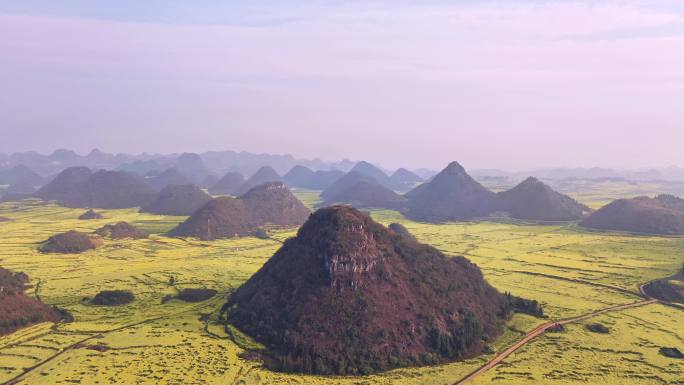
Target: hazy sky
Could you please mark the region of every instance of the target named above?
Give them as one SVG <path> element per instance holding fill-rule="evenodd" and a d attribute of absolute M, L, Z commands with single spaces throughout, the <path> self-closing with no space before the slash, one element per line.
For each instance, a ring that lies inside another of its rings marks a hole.
<path fill-rule="evenodd" d="M 0 9 L 0 152 L 32 150 L 47 152 L 62 147 L 84 152 L 94 147 L 115 152 L 168 152 L 228 149 L 280 153 L 306 157 L 367 159 L 388 166 L 439 167 L 454 159 L 472 168 L 494 167 L 512 169 L 565 165 L 626 167 L 684 165 L 684 0 L 580 1 L 381 1 L 246 1 L 204 0 L 183 1 L 1 0 Z"/>

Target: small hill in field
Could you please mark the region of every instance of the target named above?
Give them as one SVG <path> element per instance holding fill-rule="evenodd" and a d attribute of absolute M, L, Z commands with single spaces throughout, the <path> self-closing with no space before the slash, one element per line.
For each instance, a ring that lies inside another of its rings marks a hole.
<path fill-rule="evenodd" d="M 30 168 L 22 164 L 20 164 L 11 168 L 0 171 L 0 185 L 15 185 L 15 184 L 31 186 L 40 186 L 43 182 L 43 178 Z"/>
<path fill-rule="evenodd" d="M 138 229 L 130 224 L 126 222 L 119 222 L 115 224 L 108 224 L 96 230 L 94 233 L 103 237 L 114 239 L 126 239 L 124 238 L 139 239 L 145 238 L 148 236 L 146 232 Z"/>
<path fill-rule="evenodd" d="M 213 186 L 209 188 L 209 192 L 214 195 L 234 195 L 245 182 L 243 175 L 238 172 L 228 172 L 217 182 Z"/>
<path fill-rule="evenodd" d="M 102 219 L 103 217 L 101 214 L 91 209 L 88 210 L 78 217 L 79 220 L 87 220 Z"/>
<path fill-rule="evenodd" d="M 67 232 L 57 234 L 52 236 L 40 247 L 40 251 L 44 253 L 63 253 L 68 254 L 77 253 L 81 253 L 91 249 L 96 249 L 97 243 L 88 234 L 72 230 Z"/>
<path fill-rule="evenodd" d="M 379 183 L 385 187 L 392 188 L 392 184 L 387 174 L 383 171 L 377 167 L 368 162 L 364 161 L 359 161 L 349 172 L 356 172 L 374 179 Z"/>
<path fill-rule="evenodd" d="M 90 303 L 100 306 L 116 306 L 128 304 L 134 301 L 135 298 L 133 293 L 129 291 L 123 290 L 107 290 L 99 292 Z"/>
<path fill-rule="evenodd" d="M 198 210 L 185 221 L 180 224 L 169 232 L 169 236 L 176 236 L 195 237 L 204 240 L 210 240 L 248 235 L 255 230 L 250 223 L 247 208 L 242 200 L 227 196 L 222 196 L 213 199 Z"/>
<path fill-rule="evenodd" d="M 192 214 L 211 200 L 211 196 L 195 185 L 189 184 L 187 185 L 168 185 L 158 193 L 154 200 L 142 207 L 140 211 L 154 214 L 165 215 L 188 216 Z"/>
<path fill-rule="evenodd" d="M 240 186 L 236 191 L 236 195 L 241 195 L 247 193 L 251 189 L 259 185 L 269 182 L 280 182 L 283 180 L 274 169 L 269 166 L 262 167 L 253 175 Z"/>
<path fill-rule="evenodd" d="M 302 224 L 310 214 L 309 210 L 296 198 L 282 182 L 270 182 L 255 187 L 239 198 L 225 197 L 214 198 L 177 227 L 170 231 L 169 235 L 197 237 L 204 240 L 250 235 L 256 232 L 261 227 L 268 224 L 279 226 L 297 226 Z"/>
<path fill-rule="evenodd" d="M 416 186 L 424 181 L 421 177 L 410 171 L 404 168 L 399 168 L 390 176 L 389 181 L 391 186 L 393 190 L 405 192 L 410 190 Z"/>
<path fill-rule="evenodd" d="M 179 294 L 175 297 L 178 299 L 185 302 L 201 302 L 209 299 L 213 297 L 217 294 L 217 291 L 213 289 L 195 288 L 186 288 L 181 290 Z"/>
<path fill-rule="evenodd" d="M 581 223 L 581 227 L 603 230 L 662 235 L 684 235 L 684 200 L 671 195 L 660 195 L 654 198 L 646 197 L 640 197 L 629 199 L 619 199 L 597 210 Z"/>
<path fill-rule="evenodd" d="M 371 177 L 352 171 L 341 178 L 322 193 L 321 196 L 324 200 L 323 205 L 331 205 L 337 203 L 349 204 L 358 208 L 375 208 L 400 209 L 404 207 L 407 199 L 379 183 Z"/>
<path fill-rule="evenodd" d="M 334 206 L 317 210 L 300 229 L 296 237 L 287 240 L 271 259 L 251 278 L 233 293 L 222 310 L 229 322 L 267 347 L 268 351 L 264 356 L 266 366 L 275 370 L 323 374 L 367 374 L 397 367 L 439 363 L 473 357 L 481 353 L 488 343 L 501 333 L 503 321 L 511 310 L 505 298 L 485 281 L 478 267 L 462 257 L 447 258 L 435 248 L 422 244 L 391 231 L 357 210 L 347 206 Z"/>
<path fill-rule="evenodd" d="M 280 182 L 268 182 L 255 187 L 250 190 L 240 198 L 247 206 L 251 221 L 254 225 L 259 226 L 266 224 L 270 224 L 278 226 L 298 226 L 305 222 L 311 212 L 299 199 L 294 196 L 284 183 Z"/>
<path fill-rule="evenodd" d="M 29 281 L 28 276 L 23 273 L 15 273 L 0 267 L 0 335 L 9 334 L 21 328 L 34 324 L 44 322 L 56 322 L 60 321 L 61 317 L 60 313 L 54 308 L 44 304 L 35 298 L 27 296 L 24 292 Z"/>
<path fill-rule="evenodd" d="M 176 168 L 172 166 L 172 168 L 167 169 L 160 174 L 152 177 L 147 178 L 146 181 L 154 190 L 159 191 L 163 189 L 169 185 L 185 185 L 191 183 L 189 179 Z"/>
<path fill-rule="evenodd" d="M 55 200 L 66 207 L 92 207 L 109 209 L 126 208 L 144 205 L 154 197 L 154 192 L 140 177 L 121 171 L 112 171 L 102 170 L 92 173 L 89 169 L 81 167 L 74 167 L 65 170 L 56 176 L 54 180 L 39 190 L 35 195 L 45 200 Z"/>
<path fill-rule="evenodd" d="M 564 194 L 558 193 L 542 182 L 535 178 L 530 177 L 518 185 L 511 189 L 498 194 L 501 199 L 503 209 L 509 213 L 511 217 L 519 219 L 545 221 L 572 221 L 581 219 L 591 211 L 587 206 L 581 204 Z"/>
<path fill-rule="evenodd" d="M 500 209 L 501 205 L 497 195 L 484 187 L 470 176 L 461 165 L 453 161 L 430 181 L 423 184 L 406 194 L 408 199 L 406 216 L 412 219 L 430 222 L 438 222 L 468 219 L 488 215 Z"/>

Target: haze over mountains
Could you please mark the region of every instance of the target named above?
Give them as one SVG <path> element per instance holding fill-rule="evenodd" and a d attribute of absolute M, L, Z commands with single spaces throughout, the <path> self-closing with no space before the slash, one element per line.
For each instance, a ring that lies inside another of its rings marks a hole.
<path fill-rule="evenodd" d="M 346 159 L 339 161 L 325 161 L 318 159 L 298 159 L 290 155 L 255 154 L 247 152 L 225 151 L 212 151 L 196 154 L 191 153 L 175 154 L 110 154 L 95 149 L 86 155 L 80 155 L 70 150 L 60 149 L 50 154 L 40 154 L 36 152 L 21 152 L 10 154 L 0 154 L 0 185 L 24 184 L 38 186 L 66 168 L 74 166 L 84 166 L 94 170 L 103 169 L 113 169 L 131 172 L 148 177 L 155 177 L 174 167 L 183 174 L 196 173 L 200 176 L 188 182 L 202 184 L 208 176 L 214 176 L 217 180 L 230 171 L 237 172 L 246 177 L 251 176 L 262 167 L 268 166 L 274 169 L 280 176 L 284 176 L 296 166 L 302 166 L 314 172 L 333 170 L 340 172 L 347 172 L 356 167 L 356 171 L 377 178 L 379 183 L 398 191 L 407 191 L 414 185 L 435 175 L 437 170 L 418 167 L 399 169 L 391 172 L 368 162 L 357 162 Z M 620 170 L 600 167 L 586 168 L 542 168 L 524 171 L 508 171 L 496 169 L 482 169 L 472 168 L 470 173 L 474 178 L 491 177 L 508 178 L 516 184 L 531 175 L 543 180 L 622 178 L 628 180 L 644 181 L 649 180 L 684 181 L 684 167 L 671 166 L 666 168 L 634 170 Z M 315 186 L 320 190 L 328 186 Z"/>

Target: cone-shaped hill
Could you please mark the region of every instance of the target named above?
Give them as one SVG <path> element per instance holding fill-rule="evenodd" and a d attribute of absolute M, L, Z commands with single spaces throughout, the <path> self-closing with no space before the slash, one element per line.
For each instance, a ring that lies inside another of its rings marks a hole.
<path fill-rule="evenodd" d="M 169 185 L 160 191 L 152 202 L 142 207 L 140 211 L 154 214 L 167 215 L 188 216 L 192 214 L 211 200 L 211 196 L 195 185 L 191 184 L 185 185 Z"/>
<path fill-rule="evenodd" d="M 544 221 L 572 221 L 581 219 L 592 210 L 566 195 L 557 192 L 536 178 L 531 177 L 509 190 L 499 193 L 504 210 L 509 212 L 510 216 L 518 219 Z"/>
<path fill-rule="evenodd" d="M 35 195 L 45 200 L 55 200 L 66 207 L 93 207 L 110 209 L 134 207 L 144 205 L 154 197 L 154 192 L 140 177 L 121 171 L 113 171 L 101 170 L 95 173 L 84 167 L 73 167 L 65 170 L 56 176 L 54 180 L 39 190 Z"/>
<path fill-rule="evenodd" d="M 251 189 L 240 198 L 246 205 L 252 223 L 257 226 L 265 224 L 272 224 L 278 226 L 285 226 L 300 225 L 304 223 L 312 212 L 297 198 L 294 196 L 284 183 L 280 182 L 270 182 L 262 184 Z"/>
<path fill-rule="evenodd" d="M 638 233 L 662 235 L 684 235 L 684 199 L 669 195 L 660 195 L 654 198 L 646 197 L 640 197 L 629 199 L 618 199 L 596 211 L 581 223 L 583 227 L 602 230 L 619 231 Z"/>
<path fill-rule="evenodd" d="M 377 182 L 374 178 L 352 171 L 341 178 L 332 185 L 321 194 L 324 200 L 323 205 L 331 205 L 337 203 L 349 204 L 355 207 L 362 208 L 375 208 L 400 209 L 404 207 L 407 199 Z"/>
<path fill-rule="evenodd" d="M 391 185 L 394 190 L 403 192 L 408 191 L 424 181 L 421 177 L 410 171 L 404 168 L 398 168 L 390 177 L 390 181 Z"/>
<path fill-rule="evenodd" d="M 43 182 L 43 178 L 26 165 L 20 164 L 8 169 L 0 171 L 0 184 L 6 184 L 8 185 L 19 184 L 31 186 L 39 186 Z"/>
<path fill-rule="evenodd" d="M 246 193 L 252 188 L 267 182 L 279 182 L 283 180 L 278 173 L 274 169 L 269 166 L 265 166 L 260 168 L 260 169 L 242 184 L 236 191 L 236 195 L 241 195 Z"/>
<path fill-rule="evenodd" d="M 60 313 L 55 309 L 24 293 L 28 280 L 28 276 L 23 273 L 14 273 L 5 269 L 0 267 L 0 335 L 8 334 L 20 328 L 33 324 L 43 322 L 58 322 L 61 318 Z"/>
<path fill-rule="evenodd" d="M 326 189 L 346 174 L 344 172 L 337 170 L 323 170 L 313 171 L 303 166 L 297 165 L 292 168 L 283 178 L 286 183 L 290 186 L 318 190 L 322 190 Z"/>
<path fill-rule="evenodd" d="M 435 248 L 421 244 L 386 228 L 359 211 L 347 206 L 334 206 L 317 210 L 300 229 L 296 237 L 287 240 L 281 248 L 259 271 L 233 294 L 222 310 L 230 323 L 253 337 L 268 348 L 265 359 L 266 366 L 277 370 L 326 374 L 356 374 L 382 371 L 396 367 L 435 363 L 472 357 L 481 353 L 487 342 L 501 333 L 502 321 L 508 314 L 506 297 L 498 292 L 485 281 L 478 267 L 462 257 L 447 258 Z"/>
<path fill-rule="evenodd" d="M 183 185 L 190 184 L 189 179 L 176 168 L 172 167 L 164 171 L 160 174 L 146 179 L 147 183 L 154 189 L 158 191 L 163 189 L 169 185 Z"/>
<path fill-rule="evenodd" d="M 192 153 L 183 153 L 176 159 L 175 167 L 179 172 L 189 178 L 192 183 L 200 184 L 211 172 L 206 166 L 204 162 L 198 154 Z"/>
<path fill-rule="evenodd" d="M 205 240 L 250 235 L 263 225 L 270 224 L 281 226 L 294 226 L 301 225 L 311 213 L 287 188 L 282 182 L 270 182 L 255 187 L 239 198 L 234 198 L 225 196 L 214 198 L 202 207 L 185 221 L 169 232 L 170 236 L 186 236 L 195 237 Z"/>
<path fill-rule="evenodd" d="M 73 193 L 77 186 L 85 182 L 88 178 L 92 176 L 92 171 L 86 167 L 76 166 L 78 167 L 70 167 L 65 169 L 61 172 L 51 181 L 37 191 L 34 195 L 45 200 L 54 200 L 60 202 L 70 200 Z"/>
<path fill-rule="evenodd" d="M 365 161 L 359 161 L 349 172 L 357 172 L 363 175 L 370 177 L 374 179 L 379 183 L 384 186 L 390 188 L 392 184 L 387 174 L 377 167 L 370 163 Z"/>
<path fill-rule="evenodd" d="M 310 169 L 304 166 L 296 165 L 289 171 L 283 176 L 283 180 L 290 186 L 302 187 L 308 183 L 309 179 L 313 176 L 314 172 Z"/>
<path fill-rule="evenodd" d="M 245 182 L 243 175 L 238 172 L 228 172 L 215 184 L 209 188 L 209 192 L 214 195 L 234 195 L 238 190 Z"/>
<path fill-rule="evenodd" d="M 500 209 L 500 204 L 498 196 L 487 189 L 468 175 L 463 167 L 456 162 L 452 162 L 430 181 L 423 184 L 406 194 L 408 200 L 406 216 L 413 219 L 431 222 L 437 222 L 466 219 L 490 214 Z"/>

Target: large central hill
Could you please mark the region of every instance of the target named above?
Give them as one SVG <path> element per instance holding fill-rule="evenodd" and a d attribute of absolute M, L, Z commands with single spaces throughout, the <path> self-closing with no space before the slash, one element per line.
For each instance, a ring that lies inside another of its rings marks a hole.
<path fill-rule="evenodd" d="M 535 178 L 531 177 L 511 189 L 498 194 L 501 199 L 504 208 L 513 218 L 529 220 L 550 221 L 569 221 L 578 220 L 591 211 L 588 207 L 579 203 L 570 197 L 555 191 L 542 182 Z"/>
<path fill-rule="evenodd" d="M 614 201 L 598 210 L 581 223 L 581 226 L 594 229 L 663 235 L 684 235 L 684 199 L 669 195 L 660 195 L 654 198 L 646 197 L 639 197 L 631 199 L 621 199 Z"/>
<path fill-rule="evenodd" d="M 507 314 L 506 299 L 485 281 L 478 267 L 462 257 L 447 258 L 438 250 L 391 231 L 355 209 L 343 205 L 319 209 L 300 229 L 296 237 L 287 240 L 280 250 L 249 280 L 233 294 L 224 308 L 228 321 L 269 348 L 265 364 L 278 370 L 326 374 L 354 374 L 381 371 L 396 367 L 442 362 L 475 356 L 484 350 L 485 342 L 500 334 L 503 319 Z"/>
<path fill-rule="evenodd" d="M 93 207 L 111 209 L 134 207 L 144 205 L 154 197 L 154 192 L 140 177 L 121 171 L 113 171 L 101 170 L 93 173 L 86 167 L 72 167 L 61 172 L 49 183 L 37 191 L 35 195 L 45 200 L 55 200 L 66 207 Z"/>
<path fill-rule="evenodd" d="M 406 194 L 408 201 L 407 217 L 418 220 L 433 222 L 467 219 L 487 215 L 496 211 L 501 208 L 498 196 L 487 189 L 468 175 L 463 167 L 456 162 L 452 162 L 431 180 L 417 187 Z"/>
<path fill-rule="evenodd" d="M 171 236 L 189 236 L 207 240 L 237 236 L 250 235 L 260 227 L 269 224 L 280 226 L 290 226 L 301 225 L 311 213 L 289 190 L 282 182 L 269 182 L 253 188 L 240 198 L 234 198 L 226 196 L 215 198 L 203 206 L 185 221 L 169 232 Z"/>

